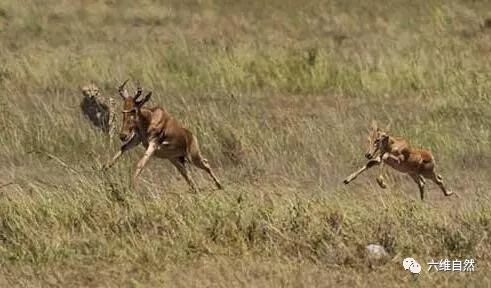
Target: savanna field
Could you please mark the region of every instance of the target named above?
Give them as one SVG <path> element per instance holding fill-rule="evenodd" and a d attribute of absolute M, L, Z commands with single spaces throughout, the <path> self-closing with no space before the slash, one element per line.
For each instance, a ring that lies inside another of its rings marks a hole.
<path fill-rule="evenodd" d="M 491 287 L 491 2 L 484 0 L 305 1 L 283 0 L 259 1 L 88 1 L 29 1 L 1 0 L 0 11 L 0 287 Z M 92 82 L 101 89 L 101 96 L 117 100 L 117 126 L 121 126 L 121 102 L 116 89 L 128 77 L 132 93 L 138 79 L 145 91 L 154 91 L 148 106 L 161 105 L 198 137 L 202 151 L 226 188 L 218 191 L 204 172 L 193 167 L 192 174 L 201 191 L 195 195 L 168 160 L 152 159 L 145 169 L 135 190 L 129 184 L 137 162 L 144 152 L 142 146 L 129 152 L 110 171 L 100 171 L 103 164 L 118 151 L 120 143 L 93 127 L 80 111 L 81 87 Z M 380 189 L 375 180 L 379 169 L 369 170 L 347 186 L 342 180 L 366 162 L 367 131 L 374 118 L 393 135 L 406 137 L 415 148 L 428 147 L 435 155 L 438 171 L 455 195 L 446 198 L 436 185 L 427 180 L 425 201 L 420 201 L 418 187 L 410 177 L 386 168 L 387 189 Z M 428 261 L 444 259 L 475 259 L 476 272 L 428 272 Z M 382 244 L 389 256 L 374 262 L 364 248 L 369 244 Z M 420 276 L 412 276 L 401 264 L 405 257 L 413 257 L 423 266 Z"/>

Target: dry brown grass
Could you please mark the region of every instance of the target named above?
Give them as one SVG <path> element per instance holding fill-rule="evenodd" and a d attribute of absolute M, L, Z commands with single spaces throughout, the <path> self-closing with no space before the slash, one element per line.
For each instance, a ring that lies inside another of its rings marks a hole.
<path fill-rule="evenodd" d="M 324 286 L 429 287 L 490 287 L 491 209 L 489 193 L 491 169 L 491 83 L 489 79 L 491 32 L 486 28 L 491 9 L 489 1 L 400 1 L 313 1 L 138 1 L 4 1 L 0 5 L 0 184 L 13 183 L 0 189 L 0 286 L 11 287 L 139 287 Z M 116 92 L 116 85 L 129 76 L 155 93 L 150 105 L 163 105 L 197 135 L 203 150 L 227 187 L 219 193 L 197 173 L 192 173 L 204 192 L 193 196 L 172 166 L 164 161 L 152 160 L 142 175 L 142 188 L 131 192 L 127 182 L 143 150 L 133 151 L 106 175 L 97 170 L 119 147 L 87 122 L 79 110 L 81 84 L 94 82 L 107 94 Z M 414 146 L 431 148 L 448 186 L 463 198 L 445 198 L 435 185 L 427 185 L 428 200 L 422 203 L 411 179 L 389 171 L 387 191 L 378 188 L 372 171 L 345 187 L 341 180 L 363 162 L 365 131 L 373 118 L 392 125 L 391 132 L 408 138 Z M 418 280 L 413 279 L 399 263 L 410 255 L 424 264 L 434 258 L 476 258 L 476 273 L 427 273 L 427 264 Z M 370 268 L 363 248 L 372 242 L 384 245 L 391 258 Z"/>

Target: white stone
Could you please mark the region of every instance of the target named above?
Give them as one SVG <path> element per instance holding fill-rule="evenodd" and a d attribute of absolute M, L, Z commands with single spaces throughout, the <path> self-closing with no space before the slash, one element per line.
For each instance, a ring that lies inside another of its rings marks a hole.
<path fill-rule="evenodd" d="M 369 257 L 373 259 L 381 259 L 388 256 L 388 254 L 383 246 L 376 244 L 370 244 L 366 246 L 366 251 Z"/>

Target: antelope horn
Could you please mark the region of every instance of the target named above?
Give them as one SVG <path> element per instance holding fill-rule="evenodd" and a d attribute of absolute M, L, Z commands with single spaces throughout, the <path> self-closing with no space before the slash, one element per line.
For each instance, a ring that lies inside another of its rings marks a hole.
<path fill-rule="evenodd" d="M 138 80 L 137 85 L 137 92 L 133 98 L 135 100 L 136 100 L 142 95 L 143 91 L 142 86 L 141 88 L 140 83 Z"/>
<path fill-rule="evenodd" d="M 128 93 L 126 89 L 124 89 L 124 87 L 129 80 L 130 79 L 128 79 L 124 81 L 120 87 L 119 85 L 118 91 L 121 97 L 123 97 L 125 99 L 129 97 Z"/>

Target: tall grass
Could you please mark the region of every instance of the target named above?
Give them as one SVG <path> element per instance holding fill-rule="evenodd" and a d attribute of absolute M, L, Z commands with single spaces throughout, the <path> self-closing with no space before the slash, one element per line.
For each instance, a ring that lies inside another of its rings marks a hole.
<path fill-rule="evenodd" d="M 1 286 L 104 286 L 215 286 L 391 286 L 489 286 L 491 211 L 489 193 L 491 169 L 491 83 L 489 79 L 491 30 L 486 24 L 491 6 L 488 1 L 373 1 L 365 3 L 358 1 L 149 1 L 4 1 L 0 3 L 0 156 L 0 280 Z M 226 186 L 225 191 L 214 191 L 207 177 L 193 170 L 202 192 L 194 196 L 169 162 L 153 160 L 143 172 L 138 190 L 129 190 L 128 181 L 142 149 L 130 152 L 111 170 L 103 174 L 98 168 L 119 148 L 85 121 L 78 107 L 81 97 L 80 86 L 93 81 L 107 97 L 126 78 L 140 81 L 144 88 L 155 92 L 150 105 L 162 105 L 198 136 L 202 149 Z M 372 118 L 390 126 L 390 133 L 408 138 L 415 147 L 429 147 L 436 156 L 438 168 L 450 188 L 462 197 L 445 198 L 434 184 L 427 184 L 429 198 L 423 203 L 417 198 L 417 185 L 404 175 L 387 171 L 389 188 L 381 191 L 373 180 L 378 171 L 369 171 L 347 187 L 340 181 L 363 162 L 366 129 Z M 426 272 L 428 260 L 442 258 L 475 258 L 478 265 L 475 273 Z M 390 257 L 379 263 L 373 263 L 363 249 L 369 243 L 383 244 Z M 421 261 L 424 270 L 416 281 L 399 264 L 408 255 Z"/>

